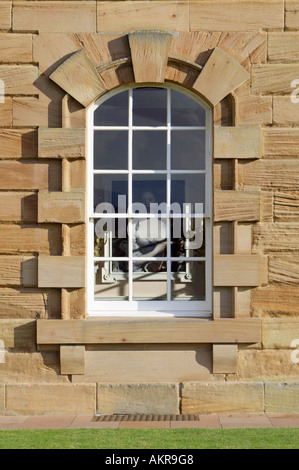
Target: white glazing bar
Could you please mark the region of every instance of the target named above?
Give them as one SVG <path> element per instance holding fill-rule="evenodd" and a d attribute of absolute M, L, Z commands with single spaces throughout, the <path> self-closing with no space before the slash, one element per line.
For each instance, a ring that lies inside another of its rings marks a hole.
<path fill-rule="evenodd" d="M 159 130 L 163 131 L 167 130 L 168 126 L 135 126 L 131 125 L 132 130 L 141 131 L 147 130 L 150 131 L 155 131 Z M 124 130 L 124 131 L 128 130 L 130 126 L 94 126 L 93 129 L 95 131 L 103 130 L 106 131 L 113 131 Z M 182 130 L 182 131 L 187 130 L 202 130 L 202 131 L 206 130 L 206 127 L 196 126 L 183 126 L 179 127 L 175 126 L 171 129 L 179 131 Z"/>
<path fill-rule="evenodd" d="M 135 174 L 169 174 L 167 173 L 176 174 L 205 174 L 208 172 L 205 170 L 174 170 L 172 169 L 168 171 L 169 170 L 133 170 L 132 168 L 132 173 Z M 100 169 L 97 169 L 93 170 L 94 175 L 95 174 L 129 174 L 129 170 L 114 170 L 104 169 L 102 170 Z"/>
<path fill-rule="evenodd" d="M 132 192 L 133 188 L 132 173 L 132 158 L 133 148 L 132 150 L 133 134 L 132 128 L 133 120 L 133 91 L 131 88 L 129 91 L 129 126 L 128 147 L 128 168 L 129 172 L 128 177 L 128 211 L 131 212 L 133 196 Z M 132 220 L 130 217 L 128 220 L 128 241 L 129 239 L 128 247 L 129 261 L 128 265 L 129 281 L 129 302 L 133 302 L 133 265 L 132 256 L 133 252 L 132 239 Z"/>
<path fill-rule="evenodd" d="M 171 166 L 171 90 L 167 88 L 167 173 L 167 213 L 170 214 L 171 196 L 171 172 L 170 174 Z M 171 263 L 170 259 L 171 255 L 171 229 L 170 220 L 168 217 L 167 222 L 167 232 L 168 236 L 167 241 L 167 301 L 171 301 Z"/>
<path fill-rule="evenodd" d="M 183 257 L 172 257 L 171 256 L 170 261 L 192 261 L 194 262 L 199 261 L 201 262 L 206 261 L 206 257 L 185 257 L 181 256 Z M 134 261 L 165 261 L 169 258 L 165 257 L 152 257 L 140 256 L 138 257 L 132 257 L 133 262 Z M 129 257 L 94 257 L 94 261 L 129 261 Z"/>

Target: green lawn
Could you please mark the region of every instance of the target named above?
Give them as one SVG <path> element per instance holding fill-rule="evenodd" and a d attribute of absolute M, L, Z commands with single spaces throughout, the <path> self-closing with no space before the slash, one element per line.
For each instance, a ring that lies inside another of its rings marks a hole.
<path fill-rule="evenodd" d="M 278 429 L 268 429 L 220 429 L 216 430 L 204 429 L 182 429 L 172 430 L 150 429 L 90 429 L 56 430 L 16 430 L 0 431 L 0 449 L 299 449 L 299 429 L 282 428 Z"/>

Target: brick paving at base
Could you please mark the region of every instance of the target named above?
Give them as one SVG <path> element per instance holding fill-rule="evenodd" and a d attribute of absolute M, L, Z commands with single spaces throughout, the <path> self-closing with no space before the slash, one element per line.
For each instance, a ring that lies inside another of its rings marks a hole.
<path fill-rule="evenodd" d="M 74 415 L 52 416 L 0 416 L 0 430 L 27 429 L 79 429 L 83 428 L 92 429 L 170 429 L 191 428 L 214 429 L 251 428 L 299 428 L 299 414 L 292 415 L 286 414 L 239 414 L 222 414 L 198 415 L 198 420 L 194 421 L 174 421 L 170 420 L 156 421 L 125 421 L 119 420 L 95 421 L 94 415 Z"/>

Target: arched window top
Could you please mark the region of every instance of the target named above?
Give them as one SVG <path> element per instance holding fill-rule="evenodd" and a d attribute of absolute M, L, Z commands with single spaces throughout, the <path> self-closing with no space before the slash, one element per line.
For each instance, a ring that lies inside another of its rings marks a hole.
<path fill-rule="evenodd" d="M 125 126 L 129 125 L 129 96 L 132 97 L 133 103 L 132 114 L 134 118 L 132 124 L 143 126 L 147 125 L 158 126 L 206 126 L 205 112 L 212 108 L 198 96 L 182 87 L 170 84 L 166 85 L 135 85 L 119 88 L 106 94 L 96 101 L 92 106 L 92 111 L 94 114 L 94 126 Z M 145 120 L 141 121 L 141 113 L 143 113 Z"/>
<path fill-rule="evenodd" d="M 90 287 L 90 312 L 109 311 L 116 314 L 116 310 L 135 312 L 140 311 L 177 315 L 189 313 L 204 315 L 211 315 L 211 208 L 212 204 L 211 137 L 211 114 L 209 106 L 196 96 L 175 86 L 141 86 L 126 87 L 110 93 L 100 99 L 90 107 L 88 115 L 89 142 L 88 149 L 89 173 L 89 212 L 90 220 L 89 247 L 90 258 L 88 279 L 95 278 Z"/>

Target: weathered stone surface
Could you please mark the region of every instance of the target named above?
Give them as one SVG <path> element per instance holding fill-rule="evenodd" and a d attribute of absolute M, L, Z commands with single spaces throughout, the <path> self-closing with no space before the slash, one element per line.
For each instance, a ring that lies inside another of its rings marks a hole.
<path fill-rule="evenodd" d="M 189 6 L 187 2 L 183 1 L 161 1 L 152 3 L 144 1 L 133 2 L 113 1 L 114 2 L 99 1 L 97 7 L 97 32 L 107 32 L 116 31 L 127 32 L 137 30 L 159 29 L 173 31 L 189 31 Z"/>
<path fill-rule="evenodd" d="M 291 360 L 291 355 L 292 351 L 288 350 L 275 350 L 264 350 L 260 351 L 254 350 L 240 350 L 238 356 L 238 363 L 237 374 L 234 380 L 241 381 L 267 381 L 271 380 L 276 381 L 293 380 L 298 378 L 298 364 L 293 363 Z"/>
<path fill-rule="evenodd" d="M 4 81 L 5 85 L 5 94 L 18 94 L 22 95 L 31 94 L 37 94 L 38 91 L 34 84 L 35 81 L 38 77 L 38 68 L 34 65 L 25 64 L 21 65 L 17 65 L 0 65 L 0 79 Z M 0 6 L 1 9 L 1 3 Z"/>
<path fill-rule="evenodd" d="M 32 319 L 39 318 L 46 318 L 51 315 L 52 308 L 54 308 L 54 304 L 51 291 L 52 290 L 44 291 L 36 289 L 14 288 L 0 288 L 0 319 L 30 318 Z"/>
<path fill-rule="evenodd" d="M 1 192 L 0 197 L 0 220 L 7 222 L 37 222 L 37 197 L 35 193 L 29 192 L 13 192 L 10 191 L 6 192 Z"/>
<path fill-rule="evenodd" d="M 291 285 L 299 285 L 299 256 L 287 256 L 269 256 L 269 281 L 272 283 L 277 283 Z"/>
<path fill-rule="evenodd" d="M 9 253 L 36 252 L 43 254 L 61 255 L 61 228 L 53 224 L 51 225 L 36 226 L 26 225 L 12 225 L 14 224 L 6 225 L 2 224 L 0 227 L 0 236 L 1 240 L 0 253 Z"/>
<path fill-rule="evenodd" d="M 294 30 L 299 29 L 298 15 L 299 9 L 299 5 L 298 0 L 286 0 L 285 7 L 285 24 L 286 30 Z"/>
<path fill-rule="evenodd" d="M 237 2 L 231 1 L 222 1 L 216 5 L 214 1 L 190 1 L 190 27 L 191 31 L 197 30 L 220 31 L 224 30 L 233 31 L 245 31 L 265 29 L 272 29 L 283 28 L 284 22 L 284 13 L 283 2 L 280 0 L 273 0 L 254 2 L 243 0 Z M 264 14 L 266 10 L 268 14 Z"/>
<path fill-rule="evenodd" d="M 5 363 L 0 365 L 0 383 L 13 384 L 25 384 L 48 383 L 68 383 L 68 378 L 67 377 L 60 375 L 59 356 L 58 352 L 54 351 L 43 351 L 42 353 L 34 352 L 17 352 L 7 352 L 5 356 Z"/>
<path fill-rule="evenodd" d="M 298 190 L 299 182 L 299 159 L 290 159 L 286 158 L 284 159 L 265 159 L 255 160 L 247 163 L 240 161 L 238 167 L 240 189 L 258 188 L 270 190 L 281 189 L 288 191 Z"/>
<path fill-rule="evenodd" d="M 294 348 L 291 344 L 293 340 L 298 338 L 299 343 L 299 319 L 295 318 L 273 318 L 271 319 L 264 319 L 262 322 L 262 347 L 265 349 L 285 349 Z"/>
<path fill-rule="evenodd" d="M 144 384 L 140 383 L 124 384 L 108 384 L 102 383 L 97 385 L 97 413 L 112 414 L 141 414 L 145 413 L 162 414 L 175 414 L 179 413 L 179 384 L 163 383 Z"/>
<path fill-rule="evenodd" d="M 38 154 L 39 158 L 76 158 L 85 156 L 85 129 L 79 129 L 63 128 L 59 129 L 51 128 L 40 128 L 38 134 Z"/>
<path fill-rule="evenodd" d="M 136 83 L 151 82 L 164 83 L 170 45 L 173 36 L 167 32 L 156 32 L 133 32 L 128 35 L 131 53 L 132 63 Z"/>
<path fill-rule="evenodd" d="M 67 2 L 51 1 L 45 1 L 41 4 L 37 4 L 32 1 L 27 2 L 15 2 L 13 6 L 13 31 L 24 31 L 63 32 L 95 32 L 96 24 L 96 1 L 71 1 Z"/>
<path fill-rule="evenodd" d="M 273 128 L 264 130 L 264 156 L 280 156 L 285 157 L 298 156 L 299 152 L 298 148 L 299 142 L 299 128 L 279 129 L 281 128 Z"/>
<path fill-rule="evenodd" d="M 37 131 L 30 129 L 2 129 L 0 132 L 0 159 L 21 159 L 19 158 L 28 159 L 32 159 L 36 158 L 37 154 Z"/>
<path fill-rule="evenodd" d="M 287 252 L 297 252 L 299 248 L 299 224 L 291 223 L 285 224 L 257 223 L 253 228 L 253 252 L 257 253 L 280 252 L 282 251 Z"/>
<path fill-rule="evenodd" d="M 286 96 L 273 96 L 273 123 L 276 124 L 289 126 L 290 125 L 294 125 L 299 126 L 299 104 L 292 101 L 290 95 Z M 298 89 L 298 87 L 293 87 L 290 92 L 290 94 Z"/>
<path fill-rule="evenodd" d="M 0 320 L 0 338 L 4 343 L 5 349 L 26 350 L 36 350 L 36 322 L 31 319 L 6 319 L 4 320 Z"/>
<path fill-rule="evenodd" d="M 299 381 L 294 382 L 276 383 L 265 383 L 265 412 L 270 413 L 299 413 Z"/>
<path fill-rule="evenodd" d="M 266 317 L 284 317 L 282 316 L 293 317 L 299 315 L 299 286 L 292 286 L 277 284 L 273 285 L 270 285 L 266 287 L 260 287 L 252 290 L 251 297 L 251 310 L 252 316 L 265 318 Z"/>
<path fill-rule="evenodd" d="M 80 50 L 72 54 L 59 66 L 54 71 L 49 77 L 67 93 L 74 98 L 81 104 L 86 107 L 93 101 L 106 91 L 106 89 L 101 80 L 96 68 L 89 58 L 84 49 L 80 49 Z"/>
<path fill-rule="evenodd" d="M 61 127 L 61 99 L 56 102 L 42 94 L 41 94 L 40 98 L 32 97 L 15 97 L 13 100 L 13 126 L 24 126 L 28 125 L 33 126 L 47 127 L 50 126 Z"/>
<path fill-rule="evenodd" d="M 299 46 L 299 32 L 287 32 L 289 33 L 281 32 L 276 33 L 269 33 L 268 40 L 268 56 L 269 62 L 298 62 Z"/>
<path fill-rule="evenodd" d="M 12 98 L 10 97 L 5 97 L 4 103 L 0 103 L 0 126 L 3 127 L 11 127 L 12 125 Z"/>
<path fill-rule="evenodd" d="M 275 64 L 253 65 L 252 70 L 252 94 L 290 94 L 292 90 L 291 83 L 298 75 L 299 69 L 299 64 Z"/>
<path fill-rule="evenodd" d="M 261 125 L 272 124 L 272 98 L 267 96 L 260 96 L 250 95 L 248 94 L 238 97 L 237 104 L 236 114 L 236 118 L 238 126 Z"/>
<path fill-rule="evenodd" d="M 275 222 L 294 222 L 299 223 L 299 192 L 293 192 L 289 193 L 287 192 L 274 192 L 274 218 Z"/>
<path fill-rule="evenodd" d="M 255 221 L 260 220 L 260 204 L 261 196 L 260 192 L 254 191 L 214 191 L 214 221 L 231 221 L 235 220 L 242 221 Z"/>
<path fill-rule="evenodd" d="M 78 414 L 95 414 L 96 405 L 96 385 L 86 384 L 79 385 L 71 384 L 58 384 L 49 383 L 45 384 L 38 384 L 28 385 L 24 384 L 6 385 L 6 415 L 55 415 Z"/>
<path fill-rule="evenodd" d="M 32 34 L 22 34 L 0 33 L 0 60 L 5 63 L 14 62 L 23 63 L 32 62 Z"/>
<path fill-rule="evenodd" d="M 39 192 L 38 199 L 38 223 L 49 223 L 53 222 L 58 223 L 70 223 L 72 224 L 84 222 L 85 216 L 85 193 L 73 192 Z"/>
<path fill-rule="evenodd" d="M 181 405 L 182 413 L 216 413 L 239 412 L 263 412 L 263 383 L 247 383 L 219 382 L 215 383 L 207 382 L 191 382 L 182 384 L 182 392 Z"/>

